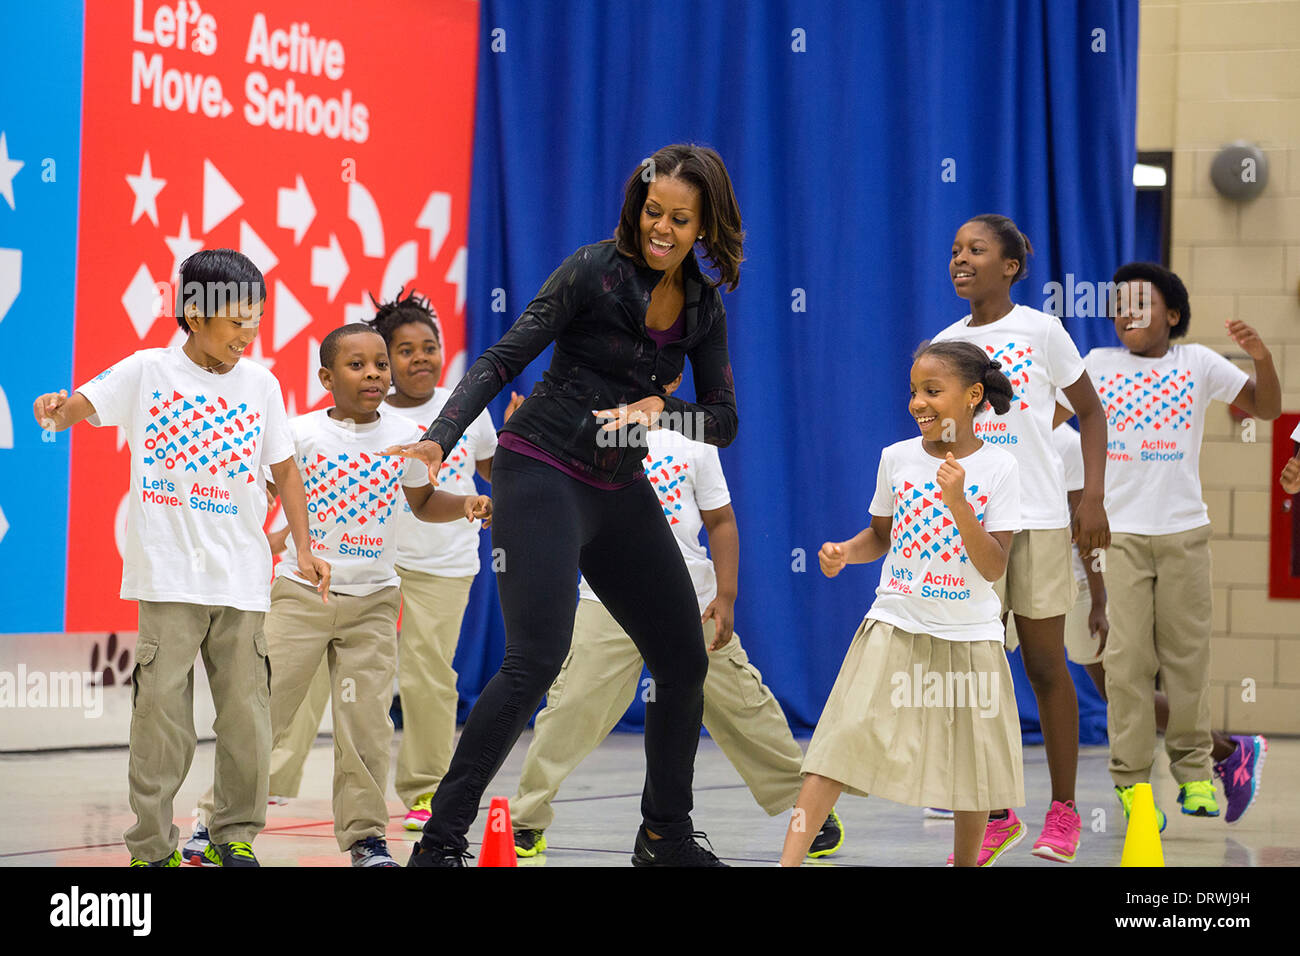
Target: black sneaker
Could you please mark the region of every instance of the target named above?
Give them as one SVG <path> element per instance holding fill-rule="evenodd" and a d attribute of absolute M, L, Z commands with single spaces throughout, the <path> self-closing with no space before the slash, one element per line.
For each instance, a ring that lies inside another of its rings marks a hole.
<path fill-rule="evenodd" d="M 718 859 L 710 849 L 706 850 L 696 842 L 696 837 L 708 843 L 707 835 L 698 831 L 679 839 L 666 838 L 650 841 L 643 826 L 638 829 L 631 864 L 640 867 L 662 866 L 667 867 L 726 867 L 727 865 Z"/>
<path fill-rule="evenodd" d="M 517 856 L 523 858 L 535 857 L 540 853 L 544 853 L 547 848 L 547 843 L 542 830 L 527 829 L 523 830 L 515 830 L 513 834 L 515 851 Z"/>
<path fill-rule="evenodd" d="M 833 807 L 830 813 L 811 845 L 807 854 L 809 858 L 818 858 L 831 855 L 840 849 L 844 841 L 844 832 L 842 824 Z"/>
<path fill-rule="evenodd" d="M 413 846 L 412 854 L 407 864 L 408 867 L 467 867 L 465 860 L 473 857 L 467 848 L 459 851 L 443 848 L 432 849 L 426 846 L 421 841 L 417 841 Z"/>

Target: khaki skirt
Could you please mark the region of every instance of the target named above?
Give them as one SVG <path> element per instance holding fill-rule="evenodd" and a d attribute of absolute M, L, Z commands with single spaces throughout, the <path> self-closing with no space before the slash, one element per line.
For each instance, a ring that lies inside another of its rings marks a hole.
<path fill-rule="evenodd" d="M 960 642 L 909 633 L 881 621 L 866 618 L 857 631 L 808 748 L 801 770 L 839 781 L 851 794 L 879 796 L 906 805 L 976 811 L 1021 806 L 1025 804 L 1020 729 L 1011 675 L 1003 647 L 998 641 Z"/>

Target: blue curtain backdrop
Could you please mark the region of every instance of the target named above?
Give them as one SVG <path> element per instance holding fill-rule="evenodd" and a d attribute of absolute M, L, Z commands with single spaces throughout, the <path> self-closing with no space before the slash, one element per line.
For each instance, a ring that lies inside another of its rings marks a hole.
<path fill-rule="evenodd" d="M 946 259 L 959 224 L 978 212 L 1013 216 L 1035 247 L 1028 280 L 1014 287 L 1017 300 L 1042 309 L 1050 296 L 1043 284 L 1106 280 L 1134 247 L 1137 0 L 1071 3 L 815 2 L 662 0 L 654 4 L 482 0 L 467 307 L 471 361 L 510 326 L 551 271 L 576 247 L 611 235 L 621 205 L 622 183 L 644 157 L 668 142 L 695 141 L 716 147 L 732 173 L 748 236 L 740 289 L 725 297 L 741 424 L 738 439 L 721 453 L 738 517 L 742 552 L 736 630 L 798 730 L 814 726 L 851 638 L 873 597 L 880 565 L 851 567 L 832 582 L 817 571 L 816 551 L 824 540 L 848 538 L 866 524 L 880 448 L 916 433 L 906 410 L 909 357 L 917 343 L 968 312 L 951 288 Z M 457 661 L 462 695 L 471 702 L 502 659 L 503 633 L 491 574 L 476 580 Z M 1109 322 L 1067 314 L 1063 321 L 1081 350 L 1112 342 Z M 1084 740 L 1097 740 L 1099 699 L 1084 697 Z M 526 394 L 549 361 L 549 349 L 514 384 Z M 508 392 L 490 406 L 499 427 Z M 496 290 L 505 290 L 505 311 L 492 311 Z M 640 726 L 639 701 L 623 725 Z"/>

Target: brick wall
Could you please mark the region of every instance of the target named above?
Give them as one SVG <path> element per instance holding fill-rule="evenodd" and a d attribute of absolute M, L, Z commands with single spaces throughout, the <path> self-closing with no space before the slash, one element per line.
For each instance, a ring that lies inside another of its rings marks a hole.
<path fill-rule="evenodd" d="M 1224 334 L 1223 321 L 1235 317 L 1254 325 L 1270 349 L 1283 384 L 1283 410 L 1300 411 L 1300 0 L 1240 0 L 1233 2 L 1142 0 L 1140 18 L 1138 149 L 1174 151 L 1171 268 L 1185 280 L 1191 296 L 1192 323 L 1187 340 L 1214 348 L 1250 371 L 1251 363 Z M 1271 601 L 1267 599 L 1269 498 L 1271 485 L 1271 423 L 1256 422 L 1255 444 L 1243 442 L 1243 430 L 1220 403 L 1209 410 L 1200 472 L 1212 522 L 1214 629 L 1212 648 L 1213 713 L 1215 725 L 1237 731 L 1300 733 L 1300 601 Z M 1258 144 L 1269 157 L 1269 182 L 1262 196 L 1240 204 L 1219 197 L 1209 178 L 1210 164 L 1219 147 L 1239 138 Z M 1243 701 L 1243 677 L 1256 681 L 1256 701 Z"/>

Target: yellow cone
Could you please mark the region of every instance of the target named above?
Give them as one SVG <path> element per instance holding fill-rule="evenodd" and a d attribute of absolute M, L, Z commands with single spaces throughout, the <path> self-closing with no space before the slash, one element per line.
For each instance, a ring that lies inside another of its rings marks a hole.
<path fill-rule="evenodd" d="M 1138 783 L 1134 792 L 1120 867 L 1165 867 L 1159 834 L 1158 820 L 1151 785 L 1147 783 Z"/>

